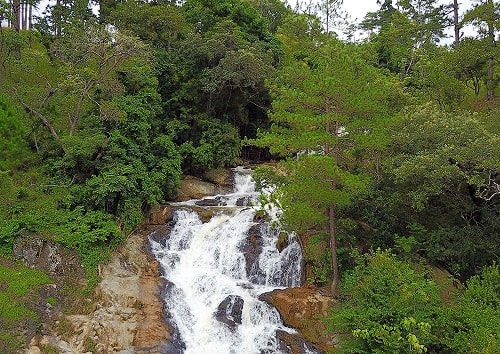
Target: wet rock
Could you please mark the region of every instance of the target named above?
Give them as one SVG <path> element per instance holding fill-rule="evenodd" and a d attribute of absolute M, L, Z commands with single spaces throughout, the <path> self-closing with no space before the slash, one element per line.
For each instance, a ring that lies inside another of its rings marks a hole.
<path fill-rule="evenodd" d="M 250 228 L 245 244 L 240 245 L 240 249 L 243 253 L 246 261 L 246 267 L 247 275 L 250 280 L 259 276 L 255 273 L 258 272 L 258 260 L 263 248 L 262 227 L 264 227 L 260 224 L 255 224 Z"/>
<path fill-rule="evenodd" d="M 172 219 L 173 215 L 174 207 L 167 205 L 157 205 L 150 210 L 145 217 L 149 225 L 161 225 L 166 223 Z"/>
<path fill-rule="evenodd" d="M 279 348 L 282 353 L 291 354 L 324 354 L 324 352 L 316 348 L 309 343 L 306 342 L 303 337 L 295 333 L 290 333 L 283 330 L 278 330 L 276 334 L 277 340 L 278 338 Z"/>
<path fill-rule="evenodd" d="M 217 214 L 218 210 L 215 208 L 207 208 L 196 206 L 192 206 L 192 210 L 196 211 L 200 219 L 203 223 L 210 221 L 213 216 Z"/>
<path fill-rule="evenodd" d="M 306 341 L 313 344 L 317 348 L 326 352 L 337 346 L 338 342 L 334 336 L 326 331 L 325 324 L 320 317 L 328 315 L 328 310 L 334 303 L 333 298 L 323 295 L 318 289 L 304 288 L 290 288 L 288 289 L 278 290 L 268 293 L 262 294 L 259 299 L 267 302 L 276 308 L 280 314 L 285 325 L 297 329 Z"/>
<path fill-rule="evenodd" d="M 254 284 L 253 284 L 249 282 L 239 282 L 241 283 L 237 283 L 237 285 L 245 289 L 254 289 Z"/>
<path fill-rule="evenodd" d="M 203 177 L 208 181 L 214 183 L 217 187 L 219 193 L 230 192 L 232 188 L 233 182 L 232 184 L 233 175 L 232 171 L 227 169 L 212 169 L 204 172 Z"/>
<path fill-rule="evenodd" d="M 224 206 L 227 204 L 226 203 L 221 197 L 218 197 L 214 198 L 206 198 L 199 200 L 195 201 L 195 204 L 199 206 L 205 207 L 216 206 Z"/>
<path fill-rule="evenodd" d="M 240 296 L 234 295 L 230 295 L 223 300 L 219 305 L 217 310 L 215 314 L 215 318 L 219 321 L 225 324 L 233 331 L 235 331 L 238 325 L 242 323 L 242 312 L 244 301 Z"/>
<path fill-rule="evenodd" d="M 289 244 L 289 235 L 285 232 L 281 231 L 278 236 L 276 246 L 279 252 L 282 252 Z"/>
<path fill-rule="evenodd" d="M 151 233 L 150 233 L 148 237 L 154 241 L 159 243 L 163 246 L 165 246 L 165 244 L 168 239 L 171 228 L 171 225 L 167 224 L 160 226 L 156 229 Z M 150 246 L 149 243 L 146 246 L 147 252 L 151 252 Z"/>
<path fill-rule="evenodd" d="M 40 341 L 39 347 L 49 346 L 56 348 L 62 353 L 83 353 L 91 351 L 93 353 L 168 353 L 164 348 L 168 348 L 171 330 L 164 321 L 163 310 L 163 305 L 159 295 L 161 283 L 158 263 L 146 250 L 147 237 L 143 234 L 136 233 L 129 236 L 124 244 L 116 250 L 110 262 L 100 268 L 101 281 L 96 288 L 93 299 L 94 305 L 88 314 L 74 314 L 64 316 L 65 330 L 57 336 L 47 336 L 44 342 Z"/>
<path fill-rule="evenodd" d="M 236 206 L 248 206 L 249 202 L 250 199 L 247 197 L 240 197 L 242 198 L 238 198 L 236 202 Z"/>

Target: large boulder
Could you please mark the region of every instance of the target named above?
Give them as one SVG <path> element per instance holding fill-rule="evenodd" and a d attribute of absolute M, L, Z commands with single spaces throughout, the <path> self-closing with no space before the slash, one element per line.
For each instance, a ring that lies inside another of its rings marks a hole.
<path fill-rule="evenodd" d="M 306 288 L 289 288 L 260 295 L 260 299 L 267 302 L 276 308 L 280 314 L 285 325 L 292 327 L 298 330 L 306 341 L 311 343 L 320 350 L 327 352 L 338 345 L 337 339 L 332 335 L 326 332 L 325 324 L 320 317 L 328 315 L 328 309 L 333 306 L 334 301 L 331 297 L 323 295 L 318 289 Z"/>
<path fill-rule="evenodd" d="M 211 196 L 217 194 L 216 189 L 216 184 L 202 180 L 202 179 L 192 176 L 184 176 L 181 180 L 181 185 L 178 191 L 175 199 L 178 201 L 185 201 L 193 199 L 200 199 L 207 196 Z"/>
<path fill-rule="evenodd" d="M 243 252 L 246 262 L 246 267 L 247 275 L 250 280 L 258 282 L 257 280 L 262 275 L 258 273 L 258 264 L 259 258 L 263 248 L 262 225 L 263 224 L 257 223 L 250 228 L 246 241 L 239 246 L 240 250 Z"/>
<path fill-rule="evenodd" d="M 204 172 L 203 176 L 206 180 L 215 184 L 219 188 L 219 193 L 228 192 L 232 190 L 233 184 L 233 174 L 231 170 L 227 169 L 211 169 Z"/>
<path fill-rule="evenodd" d="M 200 200 L 195 201 L 195 204 L 198 206 L 206 207 L 206 206 L 210 207 L 217 206 L 225 206 L 226 204 L 226 202 L 222 197 L 218 196 L 214 198 L 204 198 Z"/>
<path fill-rule="evenodd" d="M 174 207 L 167 205 L 157 205 L 151 208 L 145 217 L 146 223 L 148 225 L 161 225 L 166 223 L 171 220 L 174 212 Z"/>
<path fill-rule="evenodd" d="M 175 199 L 177 201 L 185 201 L 195 199 L 200 199 L 209 196 L 228 193 L 232 191 L 233 187 L 233 172 L 229 169 L 210 169 L 212 170 L 205 171 L 202 178 L 186 175 L 181 178 L 181 185 L 177 192 Z"/>

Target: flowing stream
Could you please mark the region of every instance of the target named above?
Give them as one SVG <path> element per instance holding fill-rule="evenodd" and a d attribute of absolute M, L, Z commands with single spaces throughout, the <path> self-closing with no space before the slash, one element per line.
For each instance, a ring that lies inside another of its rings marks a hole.
<path fill-rule="evenodd" d="M 163 293 L 168 320 L 176 330 L 178 352 L 188 354 L 226 354 L 283 353 L 276 335 L 277 331 L 295 332 L 284 326 L 278 313 L 273 307 L 258 299 L 261 294 L 279 288 L 300 286 L 301 278 L 302 256 L 298 242 L 291 235 L 287 246 L 280 253 L 276 247 L 278 232 L 265 223 L 255 223 L 254 217 L 258 208 L 250 205 L 258 204 L 258 193 L 248 171 L 240 169 L 235 172 L 234 193 L 217 196 L 219 206 L 205 208 L 216 208 L 214 214 L 208 222 L 202 222 L 198 214 L 190 206 L 196 202 L 178 203 L 173 219 L 173 225 L 168 235 L 150 235 L 150 248 L 160 263 L 167 284 Z M 248 256 L 248 247 L 252 247 L 250 234 L 258 233 L 253 242 L 258 244 L 256 255 Z M 304 352 L 313 352 L 305 346 Z"/>

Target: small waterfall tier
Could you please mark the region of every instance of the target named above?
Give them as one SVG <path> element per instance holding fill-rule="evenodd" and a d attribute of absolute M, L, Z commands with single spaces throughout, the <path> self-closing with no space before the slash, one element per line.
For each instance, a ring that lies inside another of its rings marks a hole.
<path fill-rule="evenodd" d="M 256 222 L 256 214 L 259 210 L 259 195 L 247 169 L 235 169 L 234 180 L 234 192 L 226 195 L 220 195 L 200 201 L 177 203 L 168 234 L 161 234 L 157 231 L 149 236 L 150 248 L 160 264 L 166 283 L 163 293 L 167 319 L 175 332 L 173 353 L 194 354 L 232 354 L 291 353 L 277 333 L 294 334 L 294 330 L 284 325 L 278 312 L 269 304 L 258 299 L 261 294 L 281 288 L 300 286 L 303 260 L 300 247 L 293 235 L 288 235 L 288 240 L 280 251 L 277 247 L 277 241 L 280 231 L 266 222 Z M 202 219 L 195 210 L 201 206 L 206 209 L 214 209 L 210 220 Z M 303 353 L 316 353 L 312 348 L 304 342 Z"/>

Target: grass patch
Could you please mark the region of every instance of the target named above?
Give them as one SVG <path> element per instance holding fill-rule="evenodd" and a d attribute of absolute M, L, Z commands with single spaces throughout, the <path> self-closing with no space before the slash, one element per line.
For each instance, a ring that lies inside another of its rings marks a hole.
<path fill-rule="evenodd" d="M 0 354 L 5 354 L 10 353 L 17 352 L 20 347 L 21 349 L 23 342 L 23 338 L 19 334 L 15 334 L 15 335 L 5 332 L 2 330 L 0 330 Z"/>
<path fill-rule="evenodd" d="M 22 347 L 24 339 L 19 333 L 18 327 L 22 321 L 28 318 L 38 319 L 38 315 L 27 307 L 24 303 L 32 290 L 41 285 L 52 282 L 50 277 L 43 272 L 29 269 L 19 264 L 14 264 L 9 267 L 0 264 L 0 354 L 16 352 Z"/>
<path fill-rule="evenodd" d="M 30 269 L 20 265 L 15 265 L 12 267 L 7 267 L 3 265 L 0 265 L 0 284 L 2 284 L 1 288 L 6 287 L 5 292 L 12 297 L 15 298 L 21 297 L 27 294 L 32 286 L 36 286 L 46 284 L 52 281 L 50 277 L 45 272 Z"/>

